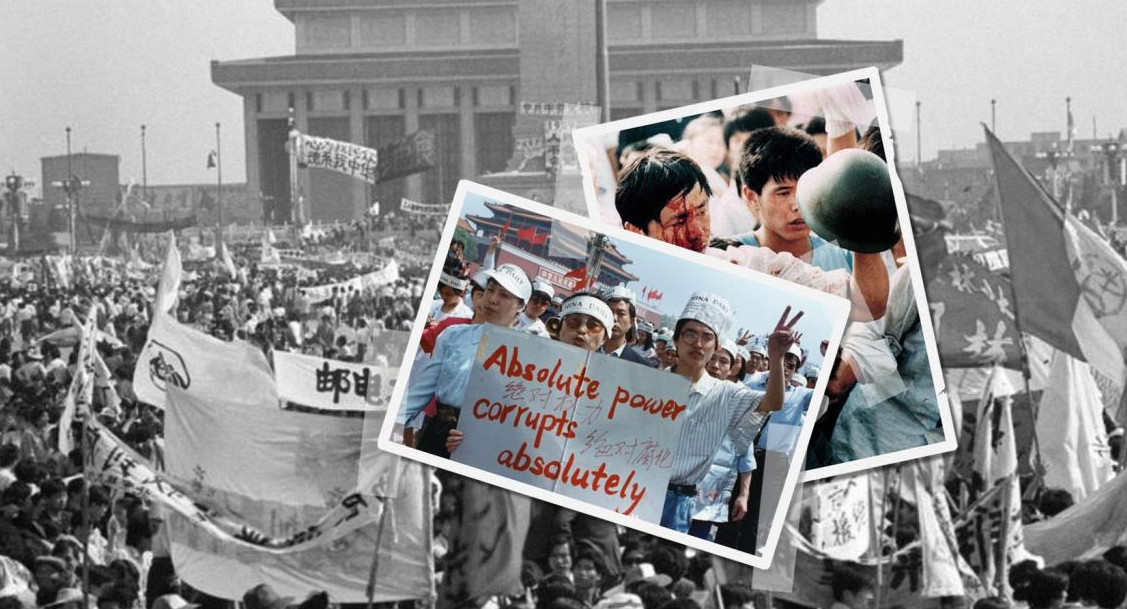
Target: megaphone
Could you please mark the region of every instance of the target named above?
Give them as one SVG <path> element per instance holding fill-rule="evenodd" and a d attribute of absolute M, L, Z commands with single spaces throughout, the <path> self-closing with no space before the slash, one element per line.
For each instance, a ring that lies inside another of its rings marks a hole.
<path fill-rule="evenodd" d="M 805 172 L 798 181 L 796 195 L 799 208 L 805 221 L 819 236 L 848 250 L 863 253 L 878 253 L 889 249 L 900 239 L 900 230 L 889 170 L 885 162 L 875 154 L 859 149 L 846 149 L 830 155 L 820 165 Z"/>

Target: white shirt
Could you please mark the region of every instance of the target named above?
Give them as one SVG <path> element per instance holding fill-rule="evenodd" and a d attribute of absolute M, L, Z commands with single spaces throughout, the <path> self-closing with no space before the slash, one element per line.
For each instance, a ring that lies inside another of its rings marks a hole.
<path fill-rule="evenodd" d="M 449 313 L 443 312 L 442 308 L 445 303 L 440 299 L 433 302 L 430 313 L 430 316 L 436 323 L 448 318 L 473 318 L 473 310 L 460 301 L 453 311 Z"/>
<path fill-rule="evenodd" d="M 528 316 L 523 311 L 518 315 L 517 328 L 518 330 L 542 337 L 549 338 L 550 336 L 544 323 L 539 319 L 534 319 Z"/>

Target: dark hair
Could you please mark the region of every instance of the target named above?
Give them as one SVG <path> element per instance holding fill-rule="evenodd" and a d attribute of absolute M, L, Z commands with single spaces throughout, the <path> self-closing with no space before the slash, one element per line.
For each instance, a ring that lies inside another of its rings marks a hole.
<path fill-rule="evenodd" d="M 669 575 L 674 582 L 680 579 L 687 570 L 688 562 L 683 552 L 668 546 L 660 545 L 651 550 L 647 556 L 647 561 L 653 565 L 656 573 Z"/>
<path fill-rule="evenodd" d="M 1075 504 L 1073 497 L 1070 492 L 1064 489 L 1058 489 L 1050 488 L 1043 491 L 1038 502 L 1038 508 L 1046 517 L 1051 517 L 1056 515 Z"/>
<path fill-rule="evenodd" d="M 27 483 L 21 480 L 16 480 L 9 485 L 0 496 L 0 504 L 5 505 L 22 504 L 30 498 L 32 491 L 31 486 Z"/>
<path fill-rule="evenodd" d="M 59 478 L 52 478 L 45 481 L 40 487 L 40 493 L 44 498 L 51 497 L 61 494 L 66 494 L 67 490 L 66 484 Z"/>
<path fill-rule="evenodd" d="M 68 495 L 81 495 L 86 489 L 86 482 L 84 478 L 78 477 L 80 478 L 75 478 L 66 484 L 66 488 Z"/>
<path fill-rule="evenodd" d="M 811 136 L 818 135 L 827 135 L 825 119 L 820 116 L 815 116 L 805 123 L 802 127 L 802 131 Z"/>
<path fill-rule="evenodd" d="M 1127 572 L 1127 546 L 1121 545 L 1116 545 L 1107 550 L 1103 555 L 1104 559 L 1126 570 Z"/>
<path fill-rule="evenodd" d="M 839 567 L 833 572 L 831 585 L 833 594 L 835 601 L 844 601 L 844 592 L 850 592 L 856 594 L 866 590 L 871 590 L 875 587 L 872 580 L 866 576 L 852 569 L 845 567 Z"/>
<path fill-rule="evenodd" d="M 601 551 L 594 547 L 585 545 L 578 552 L 575 558 L 575 565 L 584 560 L 588 560 L 592 563 L 596 570 L 600 579 L 605 578 L 609 573 L 609 568 L 605 557 Z"/>
<path fill-rule="evenodd" d="M 747 585 L 737 584 L 723 584 L 720 589 L 724 607 L 730 607 L 734 606 L 739 607 L 749 602 L 753 601 L 754 593 Z"/>
<path fill-rule="evenodd" d="M 633 302 L 625 298 L 608 298 L 603 300 L 610 308 L 613 302 L 619 301 L 626 302 L 628 306 L 629 314 L 632 320 L 636 318 L 636 308 Z"/>
<path fill-rule="evenodd" d="M 539 585 L 544 578 L 544 573 L 540 566 L 535 561 L 529 560 L 524 560 L 521 567 L 520 578 L 523 586 L 530 588 L 534 588 Z"/>
<path fill-rule="evenodd" d="M 9 468 L 17 462 L 19 458 L 19 448 L 12 444 L 6 444 L 0 447 L 0 467 Z"/>
<path fill-rule="evenodd" d="M 1051 606 L 1054 601 L 1062 599 L 1068 588 L 1069 582 L 1068 576 L 1055 569 L 1035 571 L 1024 587 L 1020 588 L 1015 587 L 1014 594 L 1014 599 L 1028 602 L 1031 609 L 1041 609 Z"/>
<path fill-rule="evenodd" d="M 858 147 L 864 150 L 871 152 L 887 162 L 885 155 L 883 140 L 879 126 L 874 124 L 870 126 L 858 143 Z"/>
<path fill-rule="evenodd" d="M 553 574 L 545 578 L 537 588 L 538 608 L 545 608 L 558 598 L 575 598 L 575 591 L 574 584 L 565 575 Z"/>
<path fill-rule="evenodd" d="M 660 605 L 659 609 L 701 609 L 700 605 L 695 601 L 689 598 L 679 597 Z"/>
<path fill-rule="evenodd" d="M 134 603 L 134 598 L 125 590 L 121 586 L 113 585 L 105 592 L 97 598 L 97 602 L 100 606 L 104 602 L 115 603 L 124 609 L 128 609 L 132 607 Z"/>
<path fill-rule="evenodd" d="M 587 607 L 584 603 L 577 599 L 569 596 L 560 596 L 552 599 L 545 607 L 545 609 L 587 609 Z"/>
<path fill-rule="evenodd" d="M 1070 576 L 1070 589 L 1075 585 L 1080 600 L 1095 604 L 1102 608 L 1110 609 L 1120 606 L 1127 597 L 1127 573 L 1121 568 L 1105 560 L 1099 559 L 1084 562 L 1077 566 Z"/>
<path fill-rule="evenodd" d="M 90 488 L 88 496 L 88 504 L 91 506 L 99 505 L 108 507 L 110 506 L 109 495 L 103 488 L 96 486 Z"/>
<path fill-rule="evenodd" d="M 758 106 L 740 107 L 724 124 L 724 137 L 726 148 L 731 139 L 736 133 L 752 132 L 759 129 L 774 127 L 775 122 L 768 109 Z"/>
<path fill-rule="evenodd" d="M 640 580 L 627 587 L 627 592 L 631 592 L 639 596 L 643 603 L 644 609 L 657 609 L 674 598 L 671 592 L 657 584 L 649 581 Z"/>
<path fill-rule="evenodd" d="M 768 180 L 774 179 L 777 183 L 788 179 L 798 179 L 803 173 L 823 162 L 822 153 L 816 142 L 809 135 L 790 128 L 771 127 L 752 132 L 745 144 L 738 165 L 737 172 L 743 185 L 759 194 Z"/>
<path fill-rule="evenodd" d="M 647 153 L 630 165 L 619 179 L 615 197 L 615 205 L 623 224 L 628 223 L 644 231 L 650 222 L 659 220 L 661 210 L 673 199 L 686 195 L 698 185 L 708 197 L 712 192 L 706 177 L 698 165 L 685 154 L 666 149 L 656 149 Z"/>
<path fill-rule="evenodd" d="M 1009 603 L 1001 597 L 997 596 L 991 596 L 982 598 L 976 601 L 971 609 L 1010 609 Z"/>

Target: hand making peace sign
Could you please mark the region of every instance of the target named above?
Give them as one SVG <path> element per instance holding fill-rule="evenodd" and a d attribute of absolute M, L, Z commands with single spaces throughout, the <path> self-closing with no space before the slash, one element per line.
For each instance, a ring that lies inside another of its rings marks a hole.
<path fill-rule="evenodd" d="M 804 312 L 800 311 L 788 322 L 790 316 L 791 308 L 788 304 L 768 339 L 767 344 L 768 357 L 772 360 L 781 359 L 792 345 L 800 340 L 801 334 L 794 331 L 794 327 L 803 316 Z"/>

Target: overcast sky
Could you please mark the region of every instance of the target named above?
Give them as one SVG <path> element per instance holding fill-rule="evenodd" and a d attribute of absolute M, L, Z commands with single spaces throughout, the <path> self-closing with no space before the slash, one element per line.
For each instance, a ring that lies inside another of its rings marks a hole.
<path fill-rule="evenodd" d="M 65 126 L 73 127 L 73 150 L 120 154 L 122 181 L 141 180 L 140 124 L 148 124 L 148 183 L 208 183 L 216 178 L 205 166 L 207 152 L 215 147 L 215 121 L 222 123 L 225 182 L 245 180 L 241 98 L 211 84 L 209 61 L 293 54 L 293 25 L 275 10 L 272 0 L 115 0 L 111 2 L 36 0 L 6 3 L 0 55 L 0 172 L 13 169 L 39 180 L 39 157 L 65 153 Z M 904 62 L 884 75 L 886 85 L 918 93 L 922 103 L 924 159 L 933 157 L 937 148 L 970 147 L 982 137 L 979 121 L 989 122 L 991 96 L 998 99 L 998 130 L 1003 139 L 1025 139 L 1031 131 L 1065 130 L 1064 97 L 1070 95 L 1080 137 L 1091 137 L 1093 115 L 1097 115 L 1100 137 L 1127 125 L 1127 48 L 1122 27 L 1127 23 L 1127 1 L 1091 0 L 1078 7 L 1075 3 L 1043 0 L 944 0 L 825 0 L 818 9 L 820 38 L 904 39 Z M 900 159 L 911 162 L 915 153 L 914 133 L 900 136 Z"/>

